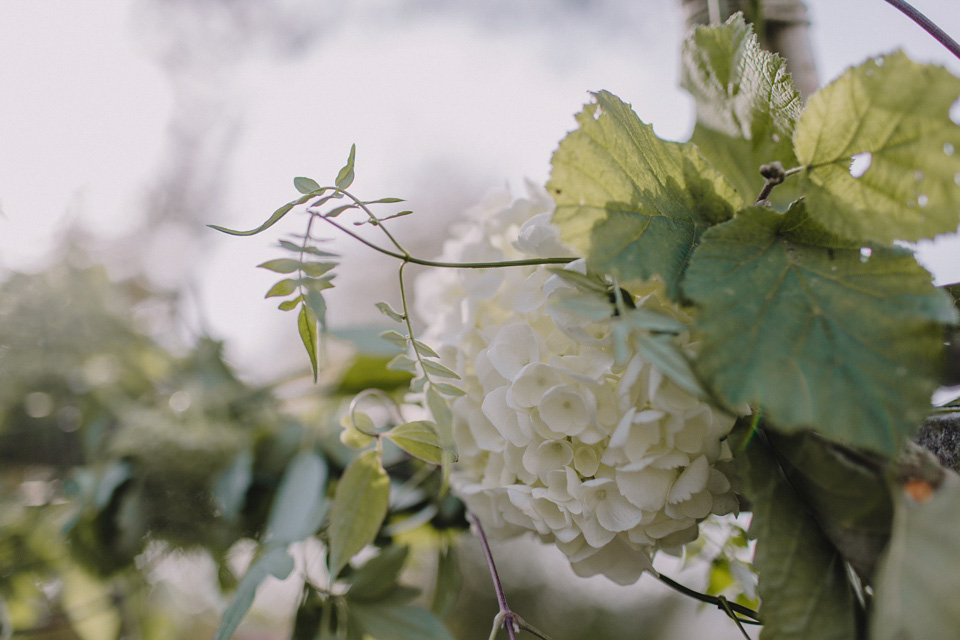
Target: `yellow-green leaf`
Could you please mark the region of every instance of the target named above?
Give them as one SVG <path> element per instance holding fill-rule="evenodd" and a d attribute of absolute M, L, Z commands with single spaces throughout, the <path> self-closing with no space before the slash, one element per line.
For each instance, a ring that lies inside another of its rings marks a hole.
<path fill-rule="evenodd" d="M 317 321 L 313 312 L 304 304 L 301 308 L 298 318 L 298 328 L 301 339 L 308 354 L 310 360 L 313 373 L 314 382 L 316 382 L 318 374 L 318 344 Z"/>
<path fill-rule="evenodd" d="M 433 464 L 442 464 L 443 450 L 437 430 L 436 424 L 430 421 L 420 420 L 397 425 L 382 435 L 391 440 L 401 449 L 415 457 Z"/>
<path fill-rule="evenodd" d="M 386 515 L 389 501 L 389 477 L 380 464 L 377 451 L 371 450 L 360 455 L 349 464 L 338 483 L 329 513 L 329 564 L 331 576 L 335 578 L 354 555 L 374 540 Z"/>

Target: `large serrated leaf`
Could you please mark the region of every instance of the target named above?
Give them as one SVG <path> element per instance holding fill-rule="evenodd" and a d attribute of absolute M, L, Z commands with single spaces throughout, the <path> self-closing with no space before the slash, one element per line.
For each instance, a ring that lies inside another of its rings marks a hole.
<path fill-rule="evenodd" d="M 282 580 L 286 578 L 294 568 L 294 560 L 284 548 L 274 547 L 253 562 L 240 582 L 230 603 L 227 607 L 216 631 L 213 640 L 228 640 L 239 625 L 243 617 L 253 602 L 256 590 L 260 583 L 270 575 Z"/>
<path fill-rule="evenodd" d="M 951 472 L 946 472 L 942 481 L 929 497 L 920 493 L 921 502 L 917 502 L 904 491 L 897 496 L 892 540 L 880 564 L 871 623 L 871 640 L 925 640 L 935 638 L 955 638 L 960 630 L 960 608 L 957 601 L 960 590 L 960 547 L 957 536 L 960 531 L 960 478 Z"/>
<path fill-rule="evenodd" d="M 664 279 L 669 294 L 675 299 L 679 293 L 679 282 L 693 248 L 706 228 L 730 217 L 742 201 L 735 191 L 698 153 L 693 145 L 663 141 L 654 134 L 652 127 L 642 123 L 630 107 L 608 92 L 597 92 L 595 103 L 589 104 L 576 117 L 580 127 L 566 136 L 553 156 L 551 179 L 547 186 L 557 205 L 553 220 L 561 228 L 561 237 L 584 255 L 591 270 L 614 275 L 622 281 L 659 275 Z"/>
<path fill-rule="evenodd" d="M 855 67 L 812 96 L 798 122 L 794 138 L 797 159 L 807 168 L 802 175 L 811 213 L 824 227 L 847 237 L 888 243 L 897 240 L 913 241 L 956 230 L 960 219 L 960 129 L 949 113 L 960 95 L 960 79 L 939 66 L 915 64 L 899 51 Z M 854 167 L 858 177 L 851 176 L 851 157 L 861 153 L 868 168 Z"/>
<path fill-rule="evenodd" d="M 324 459 L 312 450 L 300 452 L 289 463 L 278 488 L 272 504 L 266 527 L 266 541 L 286 544 L 301 540 L 314 533 L 319 526 L 322 519 L 324 491 L 327 477 L 327 465 Z"/>
<path fill-rule="evenodd" d="M 720 168 L 746 201 L 754 199 L 765 183 L 758 171 L 761 164 L 778 161 L 788 168 L 797 165 L 792 144 L 793 131 L 802 107 L 802 100 L 786 70 L 785 60 L 760 48 L 756 35 L 740 14 L 735 14 L 723 25 L 715 27 L 698 27 L 684 42 L 682 52 L 682 85 L 695 98 L 698 125 L 691 140 L 714 166 Z M 788 184 L 774 192 L 779 196 L 788 190 Z"/>
<path fill-rule="evenodd" d="M 360 455 L 348 465 L 336 488 L 333 503 L 329 512 L 329 563 L 331 576 L 335 578 L 354 555 L 374 540 L 387 512 L 389 500 L 389 478 L 381 465 L 376 451 L 369 451 Z"/>
<path fill-rule="evenodd" d="M 690 264 L 683 290 L 702 309 L 697 321 L 704 334 L 695 366 L 700 375 L 731 406 L 755 402 L 779 428 L 789 431 L 811 426 L 834 439 L 892 454 L 921 421 L 937 383 L 942 349 L 942 323 L 953 321 L 957 315 L 946 295 L 936 289 L 908 251 L 875 248 L 868 259 L 858 247 L 842 241 L 812 222 L 801 200 L 783 216 L 765 207 L 749 207 L 732 220 L 706 233 Z"/>
<path fill-rule="evenodd" d="M 775 459 L 759 439 L 754 439 L 737 458 L 753 513 L 749 534 L 757 540 L 754 563 L 759 578 L 760 612 L 764 622 L 762 640 L 850 640 L 858 637 L 858 612 L 854 594 L 847 580 L 842 558 L 825 537 L 781 472 Z"/>

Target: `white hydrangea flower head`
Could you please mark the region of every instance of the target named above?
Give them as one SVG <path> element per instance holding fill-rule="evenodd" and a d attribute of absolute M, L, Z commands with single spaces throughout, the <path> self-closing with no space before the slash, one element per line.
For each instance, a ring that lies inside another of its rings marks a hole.
<path fill-rule="evenodd" d="M 562 549 L 579 575 L 603 574 L 621 584 L 635 583 L 658 549 L 674 552 L 698 536 L 698 522 L 712 514 L 728 514 L 736 509 L 737 501 L 722 467 L 731 456 L 724 440 L 735 419 L 688 393 L 634 353 L 622 364 L 615 363 L 610 321 L 591 321 L 552 302 L 575 288 L 543 266 L 489 269 L 438 269 L 425 273 L 416 282 L 416 310 L 428 324 L 424 337 L 462 378 L 465 395 L 453 400 L 454 434 L 460 458 L 454 472 L 454 489 L 492 534 L 506 537 L 531 531 Z M 507 190 L 490 194 L 445 243 L 441 260 L 458 262 L 496 261 L 573 255 L 551 221 L 553 202 L 542 188 L 527 183 L 528 197 L 514 201 Z M 682 309 L 666 299 L 657 283 L 651 281 L 648 293 L 635 300 L 637 306 L 689 321 Z M 679 336 L 684 349 L 695 350 L 688 335 Z M 566 266 L 584 273 L 583 260 Z"/>

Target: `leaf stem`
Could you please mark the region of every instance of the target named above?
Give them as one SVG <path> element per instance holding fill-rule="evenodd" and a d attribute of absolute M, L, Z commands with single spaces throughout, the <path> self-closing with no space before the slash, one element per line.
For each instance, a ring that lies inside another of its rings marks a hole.
<path fill-rule="evenodd" d="M 941 28 L 919 11 L 907 2 L 903 0 L 886 0 L 886 2 L 900 11 L 931 35 L 935 39 L 958 58 L 960 58 L 960 44 L 945 32 Z"/>
<path fill-rule="evenodd" d="M 485 533 L 479 520 L 471 511 L 467 510 L 466 517 L 474 529 L 479 539 L 484 556 L 490 572 L 499 607 L 499 613 L 495 620 L 494 633 L 491 637 L 495 637 L 495 633 L 498 623 L 506 628 L 509 639 L 516 640 L 517 616 L 510 610 L 506 600 L 501 581 L 499 577 Z"/>
<path fill-rule="evenodd" d="M 757 612 L 749 608 L 739 604 L 730 602 L 723 598 L 700 593 L 683 585 L 660 573 L 655 573 L 656 577 L 663 583 L 682 594 L 708 604 L 712 604 L 725 611 L 728 609 L 732 612 L 738 613 L 750 619 L 737 618 L 739 623 L 760 625 L 762 623 Z"/>

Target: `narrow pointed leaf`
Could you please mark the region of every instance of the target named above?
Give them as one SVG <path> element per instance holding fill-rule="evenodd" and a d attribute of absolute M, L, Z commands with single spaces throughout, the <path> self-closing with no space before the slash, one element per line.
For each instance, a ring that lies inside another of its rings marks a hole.
<path fill-rule="evenodd" d="M 327 475 L 327 466 L 325 461 L 313 451 L 303 451 L 296 455 L 289 463 L 275 495 L 267 521 L 266 532 L 266 541 L 285 544 L 301 540 L 314 533 L 319 524 L 318 515 L 323 508 L 324 497 Z"/>
<path fill-rule="evenodd" d="M 296 177 L 294 180 L 294 186 L 300 193 L 305 194 L 316 195 L 316 192 L 321 191 L 321 186 L 313 179 L 305 177 Z"/>
<path fill-rule="evenodd" d="M 301 265 L 303 273 L 313 278 L 320 277 L 336 267 L 336 263 L 322 262 L 306 262 Z"/>
<path fill-rule="evenodd" d="M 622 281 L 660 276 L 664 279 L 668 293 L 673 298 L 679 297 L 679 283 L 690 254 L 704 230 L 716 223 L 728 219 L 741 204 L 741 199 L 729 184 L 700 156 L 693 145 L 663 141 L 624 103 L 610 93 L 598 92 L 594 103 L 587 105 L 577 117 L 579 128 L 566 136 L 553 156 L 551 180 L 547 186 L 557 205 L 553 220 L 560 228 L 562 239 L 584 255 L 591 270 L 614 275 Z"/>
<path fill-rule="evenodd" d="M 437 358 L 441 357 L 433 349 L 424 343 L 418 340 L 413 340 L 413 344 L 416 351 L 421 355 L 426 357 Z"/>
<path fill-rule="evenodd" d="M 327 218 L 333 218 L 337 217 L 347 210 L 354 209 L 358 206 L 354 204 L 348 204 L 339 206 L 323 214 Z"/>
<path fill-rule="evenodd" d="M 301 309 L 298 319 L 298 330 L 302 341 L 310 359 L 313 375 L 314 382 L 316 382 L 318 374 L 318 337 L 316 324 L 317 324 L 316 318 L 305 304 Z"/>
<path fill-rule="evenodd" d="M 391 197 L 382 198 L 377 200 L 372 201 L 368 201 L 363 204 L 367 205 L 388 203 L 395 203 L 404 202 L 404 200 L 400 198 Z"/>
<path fill-rule="evenodd" d="M 354 179 L 354 169 L 356 146 L 354 143 L 351 148 L 347 162 L 343 168 L 338 173 L 335 183 L 338 189 L 347 189 L 352 183 Z"/>
<path fill-rule="evenodd" d="M 263 231 L 272 226 L 281 219 L 291 210 L 295 207 L 308 201 L 313 196 L 309 195 L 305 195 L 300 198 L 284 205 L 275 211 L 265 222 L 255 229 L 244 231 L 232 230 L 225 227 L 214 225 L 207 225 L 211 228 L 231 235 L 240 236 L 247 236 L 254 235 Z"/>
<path fill-rule="evenodd" d="M 687 358 L 669 336 L 654 336 L 635 331 L 632 335 L 638 354 L 670 380 L 694 396 L 704 397 L 705 395 L 700 383 Z"/>
<path fill-rule="evenodd" d="M 462 583 L 462 578 L 455 546 L 448 545 L 439 550 L 436 575 L 430 609 L 435 614 L 442 619 L 450 613 L 458 598 Z"/>
<path fill-rule="evenodd" d="M 386 515 L 389 501 L 389 479 L 378 458 L 375 450 L 360 455 L 349 464 L 337 486 L 329 515 L 329 562 L 331 578 L 335 578 L 355 554 L 373 541 Z"/>
<path fill-rule="evenodd" d="M 942 67 L 913 63 L 900 51 L 868 61 L 850 70 L 811 97 L 797 124 L 794 140 L 797 158 L 806 168 L 802 176 L 811 214 L 825 228 L 845 237 L 887 243 L 897 240 L 913 241 L 956 230 L 960 219 L 960 126 L 951 119 L 951 110 L 960 96 L 960 79 Z M 851 174 L 851 157 L 860 154 L 866 167 L 853 167 L 859 178 Z"/>
<path fill-rule="evenodd" d="M 433 464 L 441 464 L 443 451 L 435 423 L 428 421 L 415 421 L 397 425 L 382 435 L 391 440 L 402 450 L 417 458 Z"/>
<path fill-rule="evenodd" d="M 790 431 L 812 427 L 834 439 L 893 454 L 924 416 L 940 370 L 943 324 L 955 321 L 956 313 L 946 295 L 932 286 L 930 276 L 907 251 L 877 248 L 868 259 L 857 246 L 841 240 L 813 222 L 801 200 L 783 216 L 765 207 L 749 207 L 732 220 L 706 233 L 691 262 L 683 289 L 701 309 L 697 323 L 704 332 L 695 368 L 729 406 L 755 402 L 780 429 Z"/>
<path fill-rule="evenodd" d="M 276 547 L 269 550 L 253 562 L 240 582 L 230 603 L 225 610 L 220 623 L 214 635 L 213 640 L 227 640 L 232 636 L 253 602 L 257 587 L 270 575 L 282 580 L 286 578 L 294 568 L 294 560 L 284 548 Z"/>
<path fill-rule="evenodd" d="M 450 384 L 438 382 L 431 383 L 431 385 L 436 391 L 444 395 L 454 397 L 459 397 L 465 395 L 465 393 L 462 389 Z"/>
<path fill-rule="evenodd" d="M 301 295 L 297 297 L 284 301 L 278 305 L 278 308 L 283 311 L 289 311 L 295 309 L 300 303 L 302 299 Z"/>
<path fill-rule="evenodd" d="M 430 373 L 442 377 L 450 378 L 459 380 L 460 376 L 450 369 L 443 365 L 433 361 L 424 359 L 422 362 L 424 369 Z"/>
<path fill-rule="evenodd" d="M 292 259 L 275 259 L 257 265 L 258 268 L 263 268 L 278 273 L 288 274 L 298 270 L 301 265 L 300 261 Z"/>
<path fill-rule="evenodd" d="M 401 348 L 407 348 L 409 338 L 406 336 L 396 331 L 388 330 L 381 333 L 380 337 Z"/>
<path fill-rule="evenodd" d="M 283 248 L 296 253 L 305 253 L 320 257 L 337 257 L 337 254 L 336 254 L 318 249 L 316 247 L 299 245 L 285 240 L 281 240 L 279 245 Z"/>
<path fill-rule="evenodd" d="M 413 373 L 417 372 L 416 362 L 404 354 L 398 354 L 387 363 L 386 368 L 392 371 L 407 371 Z"/>
<path fill-rule="evenodd" d="M 298 285 L 297 280 L 286 279 L 278 282 L 269 290 L 265 296 L 266 298 L 273 297 L 280 297 L 288 295 L 292 293 L 297 289 Z"/>

